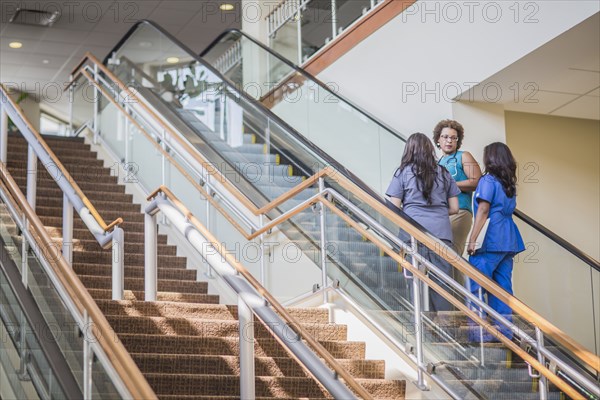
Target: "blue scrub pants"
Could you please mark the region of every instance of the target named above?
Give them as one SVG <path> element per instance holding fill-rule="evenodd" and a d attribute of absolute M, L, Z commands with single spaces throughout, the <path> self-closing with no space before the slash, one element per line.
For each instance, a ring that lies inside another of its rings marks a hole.
<path fill-rule="evenodd" d="M 490 278 L 511 295 L 513 294 L 512 285 L 512 277 L 514 253 L 498 252 L 477 252 L 469 258 L 470 263 L 478 269 L 482 273 Z M 482 295 L 487 295 L 487 302 L 490 307 L 510 321 L 512 321 L 512 309 L 506 304 L 482 288 Z M 494 319 L 494 324 L 499 326 L 498 330 L 512 340 L 512 332 L 502 324 Z M 473 295 L 478 297 L 481 286 L 470 278 L 470 289 Z M 475 310 L 480 310 L 475 306 Z"/>

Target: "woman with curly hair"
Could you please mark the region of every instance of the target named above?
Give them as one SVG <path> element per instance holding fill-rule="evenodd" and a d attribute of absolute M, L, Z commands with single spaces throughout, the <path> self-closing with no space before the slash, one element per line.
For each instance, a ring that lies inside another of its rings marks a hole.
<path fill-rule="evenodd" d="M 510 294 L 513 294 L 512 285 L 513 257 L 525 249 L 522 237 L 512 217 L 514 211 L 516 207 L 516 162 L 508 146 L 502 143 L 496 142 L 484 147 L 484 160 L 485 173 L 480 180 L 475 191 L 474 200 L 475 219 L 467 248 L 470 263 L 482 273 L 490 278 Z M 512 311 L 510 307 L 491 294 L 482 289 L 477 282 L 470 280 L 470 291 L 478 297 L 481 288 L 481 296 L 487 294 L 487 301 L 490 307 L 500 314 L 511 320 Z M 476 241 L 485 223 L 489 217 L 489 224 L 484 238 L 480 248 L 476 249 L 477 245 Z M 504 326 L 500 325 L 499 331 L 509 338 L 512 338 L 512 332 Z M 472 336 L 471 340 L 480 340 Z M 472 334 L 479 331 L 475 329 Z"/>
<path fill-rule="evenodd" d="M 415 133 L 408 138 L 402 158 L 400 166 L 396 171 L 386 192 L 392 204 L 398 208 L 402 207 L 404 212 L 431 233 L 449 246 L 452 246 L 452 233 L 450 224 L 449 215 L 458 212 L 458 201 L 457 197 L 460 192 L 454 181 L 446 169 L 437 165 L 434 146 L 427 136 L 421 133 Z M 418 251 L 447 274 L 451 274 L 451 266 L 440 257 L 432 250 L 421 246 Z M 430 311 L 445 311 L 452 310 L 451 304 L 440 295 L 430 290 Z"/>
<path fill-rule="evenodd" d="M 450 217 L 453 237 L 453 243 L 458 254 L 462 255 L 464 251 L 467 237 L 471 229 L 473 217 L 472 208 L 472 193 L 475 189 L 481 176 L 481 168 L 470 152 L 460 150 L 464 137 L 464 127 L 455 120 L 446 119 L 439 122 L 433 130 L 433 141 L 443 154 L 438 163 L 449 171 L 461 191 L 458 197 L 459 205 L 459 212 Z M 457 269 L 454 274 L 455 281 L 465 284 L 465 276 Z"/>

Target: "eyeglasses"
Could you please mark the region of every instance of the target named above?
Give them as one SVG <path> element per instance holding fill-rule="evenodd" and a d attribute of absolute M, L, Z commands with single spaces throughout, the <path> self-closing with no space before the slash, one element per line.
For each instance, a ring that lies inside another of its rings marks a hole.
<path fill-rule="evenodd" d="M 458 141 L 458 137 L 456 136 L 441 135 L 440 138 L 445 141 L 455 142 Z"/>

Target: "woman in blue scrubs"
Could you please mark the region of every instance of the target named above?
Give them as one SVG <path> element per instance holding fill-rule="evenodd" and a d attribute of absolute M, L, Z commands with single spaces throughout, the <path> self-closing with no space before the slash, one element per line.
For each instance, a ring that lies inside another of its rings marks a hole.
<path fill-rule="evenodd" d="M 505 144 L 497 142 L 485 147 L 483 160 L 486 174 L 481 177 L 474 194 L 474 209 L 475 219 L 467 248 L 470 263 L 509 293 L 513 295 L 512 284 L 513 257 L 520 252 L 524 251 L 525 247 L 519 231 L 512 218 L 513 213 L 516 207 L 516 162 L 509 148 Z M 482 295 L 487 294 L 487 302 L 491 308 L 511 321 L 512 310 L 504 303 L 481 287 L 477 282 L 470 280 L 470 289 L 474 295 L 479 296 L 479 290 L 482 289 Z M 476 249 L 476 241 L 488 217 L 489 223 L 481 248 Z M 512 340 L 512 332 L 500 324 L 498 330 Z M 484 340 L 493 340 L 492 336 Z M 472 341 L 479 339 L 471 337 Z"/>

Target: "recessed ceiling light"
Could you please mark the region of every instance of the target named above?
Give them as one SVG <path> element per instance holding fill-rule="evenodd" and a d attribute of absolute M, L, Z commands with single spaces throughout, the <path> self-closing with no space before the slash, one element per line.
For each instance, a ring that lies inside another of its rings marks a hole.
<path fill-rule="evenodd" d="M 18 49 L 22 47 L 24 45 L 20 42 L 17 41 L 9 43 L 9 47 L 14 49 Z"/>
<path fill-rule="evenodd" d="M 152 47 L 152 43 L 147 41 L 143 41 L 139 43 L 139 46 L 143 48 L 148 48 Z"/>
<path fill-rule="evenodd" d="M 230 11 L 234 9 L 234 5 L 233 4 L 225 3 L 223 4 L 221 4 L 219 8 L 223 11 Z"/>
<path fill-rule="evenodd" d="M 167 63 L 174 64 L 178 63 L 181 60 L 177 57 L 169 57 L 166 59 Z"/>
<path fill-rule="evenodd" d="M 50 61 L 47 59 L 45 59 L 41 61 L 43 62 L 41 63 L 45 64 L 49 64 Z"/>

